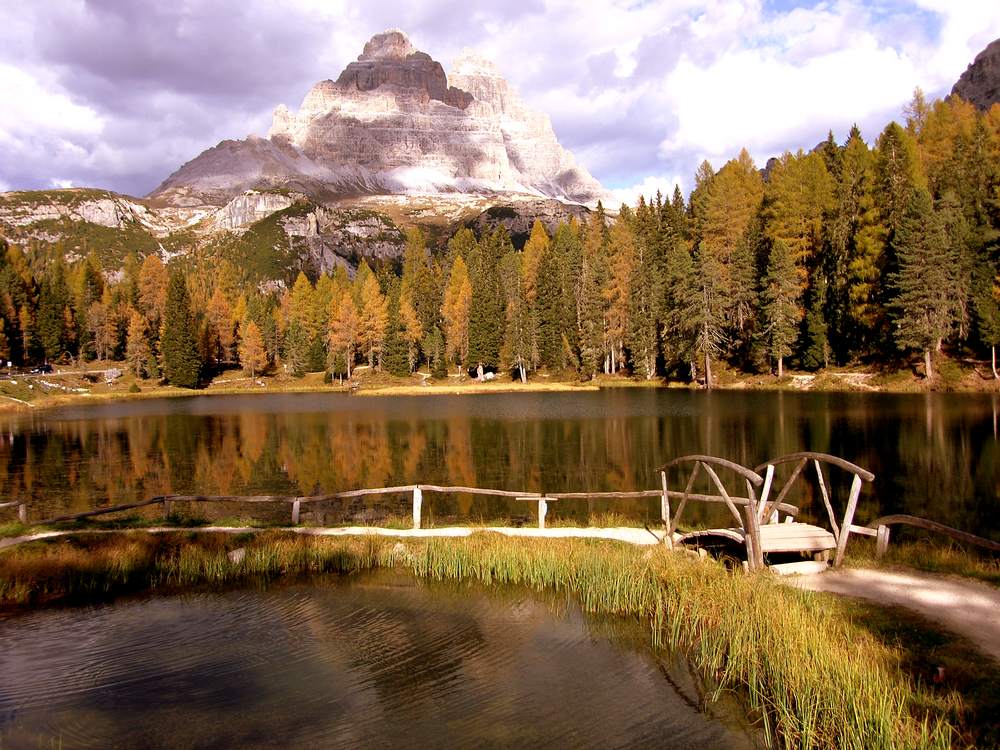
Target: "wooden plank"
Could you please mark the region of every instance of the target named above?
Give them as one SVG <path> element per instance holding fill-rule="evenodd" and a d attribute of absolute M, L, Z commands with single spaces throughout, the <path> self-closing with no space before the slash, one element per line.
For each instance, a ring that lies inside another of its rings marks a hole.
<path fill-rule="evenodd" d="M 421 490 L 426 492 L 474 494 L 518 498 L 525 497 L 533 497 L 537 499 L 543 493 L 527 491 L 517 491 L 479 488 L 456 486 L 443 486 L 422 484 L 418 485 Z"/>
<path fill-rule="evenodd" d="M 887 552 L 888 546 L 890 539 L 890 527 L 886 525 L 879 525 L 876 531 L 877 538 L 876 541 L 876 558 L 882 558 Z"/>
<path fill-rule="evenodd" d="M 419 486 L 414 486 L 412 493 L 412 509 L 413 529 L 421 529 L 422 497 L 422 488 Z"/>
<path fill-rule="evenodd" d="M 822 572 L 828 568 L 827 562 L 809 561 L 801 561 L 799 562 L 783 563 L 769 566 L 770 570 L 779 575 L 808 575 Z"/>
<path fill-rule="evenodd" d="M 858 534 L 867 536 L 876 537 L 878 532 L 874 529 L 864 526 L 859 526 L 851 523 L 850 529 L 852 534 Z"/>
<path fill-rule="evenodd" d="M 775 470 L 773 465 L 767 465 L 765 472 L 764 484 L 761 491 L 758 509 L 758 520 L 764 522 L 764 515 L 767 509 L 767 501 L 773 481 Z M 769 519 L 768 523 L 777 521 L 777 516 L 773 519 Z"/>
<path fill-rule="evenodd" d="M 743 520 L 741 517 L 724 486 L 713 468 L 707 463 L 702 464 L 705 471 L 710 476 L 723 499 L 738 523 L 742 526 Z M 748 506 L 750 501 L 748 499 Z"/>
<path fill-rule="evenodd" d="M 162 497 L 158 497 L 140 502 L 111 506 L 107 506 L 79 513 L 60 516 L 55 517 L 39 522 L 41 524 L 48 524 L 60 522 L 79 520 L 90 517 L 112 513 L 125 511 L 160 503 L 165 499 Z"/>
<path fill-rule="evenodd" d="M 852 480 L 852 484 L 843 523 L 843 531 L 838 537 L 837 551 L 833 563 L 834 567 L 838 567 L 842 564 L 846 551 L 846 546 L 850 533 L 850 529 L 856 509 L 862 485 L 862 478 L 856 473 Z"/>
<path fill-rule="evenodd" d="M 821 466 L 818 460 L 814 459 L 813 462 L 823 502 L 828 514 L 829 520 L 835 537 L 839 539 L 841 535 L 839 526 L 836 519 L 829 496 Z"/>
<path fill-rule="evenodd" d="M 701 468 L 701 463 L 695 463 L 686 485 L 679 505 L 672 524 L 668 529 L 668 536 L 671 536 L 675 532 L 680 521 L 681 516 L 688 500 L 691 496 L 691 491 Z M 662 472 L 663 476 L 666 477 L 666 472 Z"/>

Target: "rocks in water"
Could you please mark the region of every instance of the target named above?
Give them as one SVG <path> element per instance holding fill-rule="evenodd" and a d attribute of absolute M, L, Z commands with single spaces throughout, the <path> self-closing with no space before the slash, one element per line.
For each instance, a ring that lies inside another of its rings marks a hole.
<path fill-rule="evenodd" d="M 226 554 L 229 560 L 233 565 L 240 565 L 246 557 L 246 550 L 243 546 L 230 551 Z"/>

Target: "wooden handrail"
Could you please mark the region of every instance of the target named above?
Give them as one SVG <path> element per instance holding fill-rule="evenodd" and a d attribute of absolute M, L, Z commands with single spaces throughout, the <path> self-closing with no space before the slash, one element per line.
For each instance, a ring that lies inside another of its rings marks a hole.
<path fill-rule="evenodd" d="M 755 467 L 754 471 L 759 473 L 769 465 L 773 466 L 803 459 L 820 461 L 834 465 L 859 476 L 864 480 L 871 482 L 876 476 L 871 472 L 839 457 L 823 453 L 806 451 L 793 453 L 774 458 Z"/>
<path fill-rule="evenodd" d="M 886 527 L 894 525 L 907 525 L 942 534 L 959 541 L 982 547 L 990 550 L 1000 552 L 1000 542 L 987 539 L 945 525 L 931 520 L 904 514 L 895 514 L 879 518 L 868 524 L 868 528 L 877 530 L 881 527 Z"/>
<path fill-rule="evenodd" d="M 669 461 L 658 468 L 657 471 L 663 471 L 683 463 L 700 462 L 707 465 L 713 465 L 733 471 L 751 482 L 754 486 L 758 487 L 762 485 L 764 480 L 758 473 L 734 462 L 725 459 L 703 455 L 687 455 Z"/>

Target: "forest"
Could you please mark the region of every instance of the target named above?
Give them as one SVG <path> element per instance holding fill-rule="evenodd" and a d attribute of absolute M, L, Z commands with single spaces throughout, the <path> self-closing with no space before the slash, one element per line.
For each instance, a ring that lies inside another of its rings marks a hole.
<path fill-rule="evenodd" d="M 918 91 L 906 109 L 905 125 L 890 123 L 870 146 L 855 126 L 842 144 L 832 135 L 810 152 L 786 153 L 760 170 L 745 150 L 717 170 L 706 161 L 697 169 L 691 194 L 656 195 L 611 215 L 600 206 L 585 221 L 560 224 L 550 235 L 538 221 L 523 248 L 515 248 L 503 227 L 478 237 L 467 227 L 433 250 L 419 229 L 411 229 L 402 261 L 360 264 L 352 278 L 344 267 L 312 279 L 301 273 L 289 284 L 262 286 L 250 280 L 229 260 L 194 265 L 179 256 L 166 265 L 157 254 L 130 254 L 121 269 L 102 268 L 97 256 L 38 258 L 0 239 L 0 358 L 19 364 L 73 360 L 123 360 L 136 375 L 192 388 L 220 370 L 240 366 L 252 377 L 268 372 L 327 371 L 331 378 L 350 378 L 359 365 L 404 377 L 424 366 L 435 378 L 480 368 L 526 379 L 538 371 L 587 380 L 601 373 L 700 382 L 711 388 L 719 364 L 744 372 L 784 374 L 786 366 L 812 371 L 831 366 L 910 367 L 932 380 L 943 357 L 990 358 L 996 378 L 995 347 L 1000 341 L 1000 104 L 983 113 L 956 97 L 930 102 Z"/>

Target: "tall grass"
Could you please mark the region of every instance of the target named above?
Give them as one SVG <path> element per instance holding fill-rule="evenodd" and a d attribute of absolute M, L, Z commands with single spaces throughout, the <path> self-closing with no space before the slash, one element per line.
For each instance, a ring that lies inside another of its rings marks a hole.
<path fill-rule="evenodd" d="M 425 579 L 471 579 L 487 585 L 519 585 L 571 593 L 587 612 L 636 618 L 648 624 L 653 645 L 683 650 L 717 694 L 736 690 L 777 746 L 788 748 L 947 748 L 956 734 L 946 717 L 955 707 L 910 681 L 900 668 L 899 654 L 877 641 L 831 600 L 783 586 L 766 575 L 733 575 L 715 563 L 696 561 L 661 550 L 598 541 L 513 539 L 494 534 L 477 534 L 465 539 L 414 539 L 403 542 L 376 537 L 300 538 L 274 531 L 234 538 L 180 532 L 160 535 L 129 533 L 111 538 L 82 537 L 28 545 L 0 554 L 0 607 L 150 588 L 172 589 L 203 585 L 217 586 L 247 579 L 327 572 L 350 573 L 378 567 L 402 567 Z M 228 554 L 239 546 L 244 551 L 237 557 Z"/>

